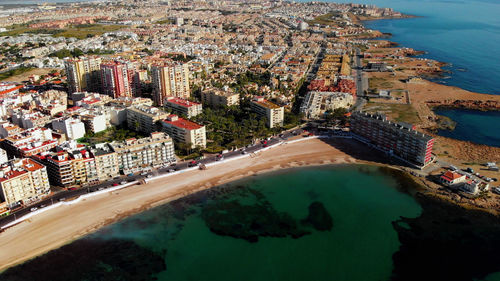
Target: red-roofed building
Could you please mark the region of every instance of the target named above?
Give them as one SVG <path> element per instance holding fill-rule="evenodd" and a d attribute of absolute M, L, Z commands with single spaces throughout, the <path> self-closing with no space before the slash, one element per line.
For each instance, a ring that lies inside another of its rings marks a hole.
<path fill-rule="evenodd" d="M 50 193 L 50 187 L 46 167 L 31 159 L 27 158 L 16 159 L 0 166 L 0 196 L 2 200 L 6 202 L 9 208 L 13 208 L 23 204 L 28 204 L 44 197 Z"/>
<path fill-rule="evenodd" d="M 25 86 L 19 85 L 21 86 L 17 86 L 12 84 L 0 83 L 0 96 L 8 94 L 16 94 L 20 92 L 18 91 L 24 87 Z"/>
<path fill-rule="evenodd" d="M 206 131 L 205 126 L 196 123 L 182 118 L 177 116 L 178 115 L 171 114 L 166 119 L 161 122 L 164 133 L 165 132 L 169 135 L 176 141 L 188 144 L 193 148 L 198 146 L 204 148 L 206 147 Z"/>
<path fill-rule="evenodd" d="M 189 118 L 196 116 L 202 113 L 202 104 L 194 102 L 189 101 L 185 99 L 173 97 L 170 97 L 166 99 L 164 106 L 169 109 L 175 114 L 187 116 Z"/>
<path fill-rule="evenodd" d="M 447 186 L 451 186 L 455 185 L 459 183 L 462 183 L 466 181 L 466 176 L 452 171 L 448 171 L 441 175 L 440 179 L 441 183 L 442 183 Z"/>

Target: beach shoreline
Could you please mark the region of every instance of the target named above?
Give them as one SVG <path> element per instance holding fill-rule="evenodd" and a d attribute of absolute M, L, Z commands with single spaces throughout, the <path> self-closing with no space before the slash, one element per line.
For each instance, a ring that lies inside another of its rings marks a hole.
<path fill-rule="evenodd" d="M 48 210 L 10 227 L 0 234 L 0 243 L 3 249 L 0 253 L 0 271 L 34 258 L 49 251 L 60 247 L 86 235 L 92 233 L 105 226 L 152 208 L 175 200 L 196 192 L 259 174 L 291 168 L 300 167 L 339 164 L 365 164 L 370 162 L 352 157 L 348 152 L 339 150 L 323 140 L 316 138 L 309 138 L 298 142 L 281 144 L 266 151 L 259 152 L 256 156 L 232 161 L 210 167 L 206 170 L 192 170 L 163 179 L 155 180 L 144 185 L 132 186 L 81 200 L 74 204 L 68 204 Z M 234 167 L 234 161 L 239 161 L 238 169 Z"/>

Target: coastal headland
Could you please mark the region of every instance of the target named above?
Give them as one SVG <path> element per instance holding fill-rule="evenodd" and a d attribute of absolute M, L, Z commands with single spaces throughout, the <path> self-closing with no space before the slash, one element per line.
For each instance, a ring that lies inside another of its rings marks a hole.
<path fill-rule="evenodd" d="M 382 63 L 392 67 L 392 71 L 372 72 L 365 72 L 369 82 L 368 92 L 371 100 L 363 107 L 363 111 L 384 113 L 393 120 L 410 123 L 436 138 L 436 144 L 434 148 L 434 153 L 447 162 L 459 165 L 465 162 L 469 163 L 473 162 L 480 163 L 487 161 L 500 162 L 500 148 L 447 138 L 436 134 L 439 124 L 440 117 L 432 110 L 437 107 L 446 107 L 479 110 L 483 111 L 494 110 L 500 110 L 500 95 L 484 94 L 472 92 L 456 87 L 437 83 L 426 80 L 425 77 L 445 74 L 442 69 L 444 63 L 412 56 L 418 52 L 410 48 L 394 47 L 391 41 L 382 40 L 371 45 L 365 52 L 364 63 Z M 390 91 L 395 98 L 389 99 L 376 97 L 382 91 Z"/>

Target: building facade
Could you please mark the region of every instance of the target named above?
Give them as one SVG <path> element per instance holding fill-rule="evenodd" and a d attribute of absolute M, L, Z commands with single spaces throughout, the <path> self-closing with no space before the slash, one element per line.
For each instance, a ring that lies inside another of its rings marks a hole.
<path fill-rule="evenodd" d="M 165 99 L 170 96 L 182 98 L 186 99 L 190 97 L 189 75 L 189 67 L 187 63 L 169 62 L 168 63 L 156 64 L 152 66 L 151 72 L 151 76 L 153 88 L 153 97 L 156 104 L 160 106 L 164 105 Z"/>
<path fill-rule="evenodd" d="M 191 121 L 187 120 L 172 114 L 167 117 L 166 119 L 161 122 L 163 130 L 175 140 L 182 143 L 190 144 L 192 148 L 198 147 L 205 148 L 206 146 L 206 131 L 205 126 L 200 125 Z"/>
<path fill-rule="evenodd" d="M 22 204 L 25 205 L 40 199 L 46 196 L 50 193 L 50 186 L 46 169 L 46 167 L 31 159 L 27 158 L 13 160 L 0 166 L 0 193 L 1 199 L 7 203 L 8 207 L 12 208 Z"/>
<path fill-rule="evenodd" d="M 130 129 L 141 132 L 147 133 L 149 134 L 153 132 L 158 131 L 159 127 L 159 122 L 164 119 L 169 115 L 168 113 L 159 109 L 155 107 L 142 105 L 144 106 L 134 106 L 127 108 L 127 125 Z"/>
<path fill-rule="evenodd" d="M 130 85 L 129 72 L 127 66 L 127 64 L 115 61 L 112 62 L 102 63 L 100 67 L 101 75 L 102 93 L 109 96 L 114 98 L 123 97 L 132 97 L 132 91 Z"/>
<path fill-rule="evenodd" d="M 283 126 L 284 116 L 284 108 L 277 105 L 269 101 L 268 101 L 261 97 L 256 97 L 251 103 L 251 109 L 260 116 L 266 119 L 266 124 L 269 128 L 273 128 L 279 126 Z"/>
<path fill-rule="evenodd" d="M 202 113 L 202 104 L 194 102 L 189 101 L 184 99 L 173 97 L 168 97 L 167 99 L 166 97 L 165 105 L 164 103 L 165 108 L 170 109 L 174 114 L 186 116 L 189 118 L 196 116 Z"/>
<path fill-rule="evenodd" d="M 384 115 L 376 115 L 360 112 L 354 112 L 351 116 L 351 131 L 356 137 L 360 137 L 374 145 L 380 149 L 396 156 L 403 160 L 419 166 L 424 166 L 432 161 L 432 150 L 434 142 L 434 138 L 425 134 L 418 132 L 409 124 L 393 122 L 389 121 Z"/>
<path fill-rule="evenodd" d="M 335 92 L 327 92 L 311 91 L 307 93 L 307 94 L 301 105 L 300 110 L 306 118 L 316 118 L 320 117 L 327 111 L 333 111 L 339 108 L 344 108 L 349 109 L 354 103 L 354 96 L 349 93 Z"/>
<path fill-rule="evenodd" d="M 100 70 L 101 58 L 97 57 L 82 57 L 84 58 L 67 59 L 65 62 L 65 66 L 69 88 L 70 93 L 77 92 L 85 91 L 89 91 L 98 92 L 100 89 Z"/>
<path fill-rule="evenodd" d="M 52 127 L 54 130 L 65 134 L 68 139 L 78 139 L 84 137 L 84 136 L 86 132 L 85 128 L 85 124 L 79 119 L 74 118 L 70 117 L 63 117 L 65 118 L 60 118 L 52 121 Z"/>
<path fill-rule="evenodd" d="M 98 181 L 103 181 L 111 179 L 119 175 L 119 165 L 118 156 L 116 152 L 114 152 L 110 145 L 106 143 L 101 143 L 95 145 L 91 147 L 90 151 L 95 160 L 95 165 L 97 177 Z"/>
<path fill-rule="evenodd" d="M 147 168 L 156 168 L 163 165 L 176 162 L 173 139 L 163 132 L 155 132 L 149 137 L 138 139 L 133 138 L 120 142 L 112 142 L 110 145 L 113 150 L 117 153 L 119 165 L 119 169 L 125 174 L 141 171 Z"/>
<path fill-rule="evenodd" d="M 225 91 L 217 89 L 207 89 L 209 90 L 202 91 L 201 94 L 202 103 L 211 106 L 215 107 L 220 106 L 228 106 L 239 105 L 239 94 L 232 92 Z"/>

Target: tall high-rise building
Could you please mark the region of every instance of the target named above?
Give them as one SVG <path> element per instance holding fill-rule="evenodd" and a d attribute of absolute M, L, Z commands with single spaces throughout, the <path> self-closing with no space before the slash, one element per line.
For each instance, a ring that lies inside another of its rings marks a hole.
<path fill-rule="evenodd" d="M 153 90 L 153 96 L 157 105 L 163 105 L 167 97 L 189 98 L 190 94 L 189 79 L 189 68 L 187 63 L 171 62 L 158 64 L 153 65 L 151 71 Z"/>
<path fill-rule="evenodd" d="M 96 92 L 100 90 L 100 71 L 101 57 L 83 57 L 81 58 L 67 59 L 65 62 L 65 66 L 70 93 L 83 91 Z"/>
<path fill-rule="evenodd" d="M 121 97 L 132 97 L 132 93 L 129 80 L 129 70 L 128 72 L 127 64 L 115 61 L 111 62 L 102 63 L 100 67 L 101 71 L 101 75 L 102 93 L 110 96 L 114 98 Z"/>
<path fill-rule="evenodd" d="M 418 166 L 424 166 L 432 161 L 432 150 L 434 142 L 434 138 L 430 136 L 417 131 L 413 128 L 415 127 L 410 124 L 399 122 L 391 122 L 384 115 L 376 114 L 370 114 L 362 112 L 353 112 L 350 119 L 351 131 L 354 137 L 363 141 L 371 144 L 382 150 L 403 160 Z"/>

